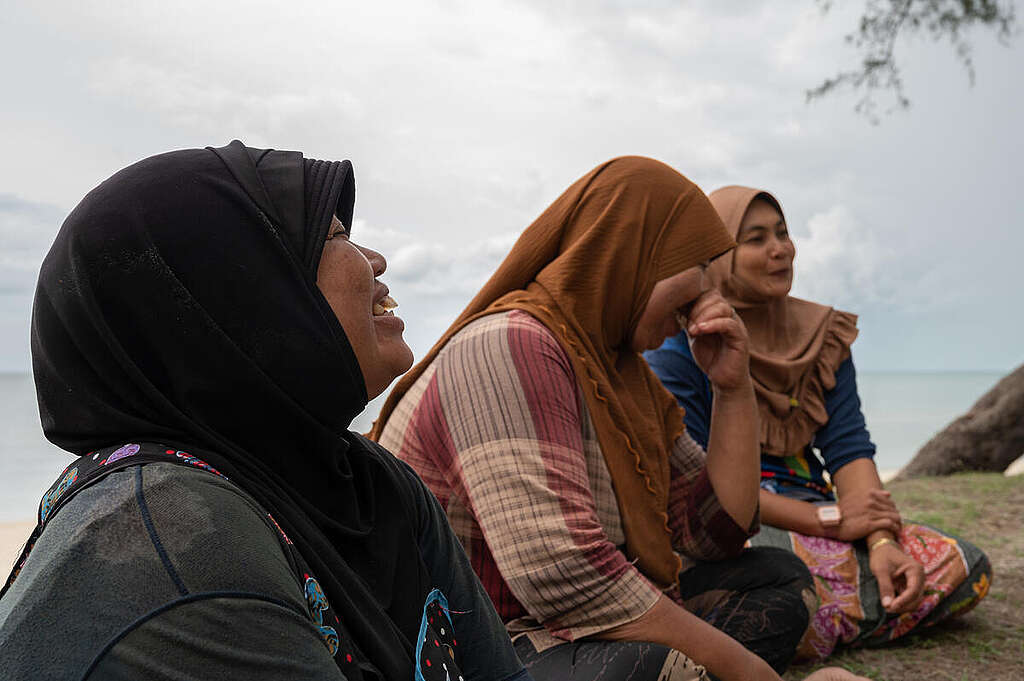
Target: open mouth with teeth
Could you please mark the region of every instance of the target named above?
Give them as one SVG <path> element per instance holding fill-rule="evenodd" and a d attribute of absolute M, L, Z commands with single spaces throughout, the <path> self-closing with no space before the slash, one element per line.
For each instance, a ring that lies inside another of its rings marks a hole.
<path fill-rule="evenodd" d="M 397 303 L 389 294 L 379 301 L 374 303 L 372 312 L 374 316 L 393 315 L 393 310 L 398 307 Z"/>

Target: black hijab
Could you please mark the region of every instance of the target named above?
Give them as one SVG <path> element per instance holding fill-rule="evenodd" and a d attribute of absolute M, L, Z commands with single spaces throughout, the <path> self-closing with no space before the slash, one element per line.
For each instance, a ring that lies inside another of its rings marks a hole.
<path fill-rule="evenodd" d="M 275 516 L 311 567 L 360 651 L 388 679 L 412 679 L 414 642 L 430 581 L 418 549 L 407 499 L 410 489 L 390 454 L 347 428 L 368 402 L 361 370 L 343 330 L 316 284 L 317 269 L 333 214 L 350 229 L 355 194 L 351 163 L 307 160 L 300 153 L 251 149 L 236 140 L 226 147 L 176 151 L 148 158 L 122 170 L 90 192 L 67 218 L 42 266 L 34 304 L 32 327 L 33 366 L 44 432 L 51 442 L 77 455 L 127 441 L 153 441 L 185 449 L 218 468 Z"/>

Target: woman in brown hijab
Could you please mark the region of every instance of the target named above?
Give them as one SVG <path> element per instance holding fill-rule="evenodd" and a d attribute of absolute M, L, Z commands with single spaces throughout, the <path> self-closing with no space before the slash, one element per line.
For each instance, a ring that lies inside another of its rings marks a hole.
<path fill-rule="evenodd" d="M 736 250 L 713 263 L 711 277 L 744 321 L 750 336 L 750 364 L 760 420 L 762 532 L 753 539 L 754 546 L 778 546 L 793 552 L 811 567 L 821 604 L 799 652 L 802 658 L 825 658 L 838 645 L 871 645 L 885 642 L 972 608 L 987 592 L 991 568 L 984 554 L 972 545 L 920 524 L 903 524 L 898 511 L 881 483 L 873 460 L 874 450 L 861 411 L 850 347 L 857 335 L 856 315 L 790 296 L 795 252 L 779 202 L 766 191 L 732 185 L 713 192 L 709 198 L 738 243 Z M 713 400 L 704 375 L 693 358 L 685 332 L 645 355 L 651 366 L 685 409 L 688 430 L 700 441 L 704 437 Z"/>
<path fill-rule="evenodd" d="M 756 407 L 749 376 L 746 332 L 728 304 L 706 284 L 705 265 L 735 245 L 702 191 L 674 170 L 651 159 L 631 157 L 608 161 L 577 181 L 526 230 L 491 279 L 429 353 L 392 391 L 372 434 L 419 472 L 443 505 L 480 578 L 516 641 L 517 651 L 535 679 L 702 679 L 705 668 L 722 679 L 778 679 L 806 628 L 813 599 L 808 571 L 791 553 L 775 549 L 743 550 L 744 541 L 758 529 Z M 694 337 L 694 349 L 716 388 L 715 424 L 707 454 L 685 433 L 680 410 L 639 355 L 676 332 L 683 314 Z"/>

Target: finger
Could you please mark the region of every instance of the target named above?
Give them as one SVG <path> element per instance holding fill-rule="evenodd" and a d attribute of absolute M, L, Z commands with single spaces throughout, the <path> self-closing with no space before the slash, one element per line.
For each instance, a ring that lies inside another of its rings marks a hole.
<path fill-rule="evenodd" d="M 895 503 L 892 501 L 891 496 L 888 492 L 881 490 L 872 490 L 869 496 L 870 503 L 874 505 L 879 505 L 887 507 L 895 508 Z"/>
<path fill-rule="evenodd" d="M 890 511 L 880 512 L 879 516 L 891 521 L 894 525 L 898 527 L 901 523 L 901 517 L 898 512 Z"/>
<path fill-rule="evenodd" d="M 877 499 L 877 498 L 871 501 L 871 507 L 877 509 L 892 512 L 898 514 L 898 510 L 895 504 L 891 500 Z"/>
<path fill-rule="evenodd" d="M 709 335 L 707 336 L 689 336 L 688 339 L 692 354 L 699 367 L 707 374 L 710 370 L 711 366 L 719 352 L 723 342 L 720 336 Z"/>
<path fill-rule="evenodd" d="M 714 334 L 720 334 L 727 340 L 739 341 L 743 338 L 740 323 L 737 319 L 731 318 L 723 318 L 719 317 L 711 320 L 692 324 L 688 327 L 687 332 L 691 337 Z"/>
<path fill-rule="evenodd" d="M 903 612 L 916 600 L 915 595 L 915 590 L 911 589 L 911 584 L 908 574 L 911 570 L 912 565 L 905 563 L 896 568 L 892 574 L 892 579 L 896 593 L 896 596 L 887 609 L 889 612 L 896 613 Z"/>
<path fill-rule="evenodd" d="M 892 581 L 887 571 L 884 569 L 875 575 L 878 583 L 881 602 L 882 606 L 888 611 L 894 599 L 894 591 Z"/>
<path fill-rule="evenodd" d="M 890 516 L 881 515 L 883 516 L 872 516 L 869 522 L 869 533 L 879 530 L 885 530 L 896 534 L 899 530 L 899 524 L 898 519 L 894 519 Z"/>
<path fill-rule="evenodd" d="M 691 319 L 700 314 L 705 308 L 718 303 L 723 303 L 728 304 L 718 289 L 711 289 L 701 294 L 694 302 L 689 313 Z"/>
<path fill-rule="evenodd" d="M 912 561 L 898 568 L 897 573 L 904 579 L 905 583 L 899 595 L 892 603 L 892 611 L 897 612 L 908 611 L 915 607 L 923 594 L 924 586 L 923 566 L 910 559 Z"/>
<path fill-rule="evenodd" d="M 692 324 L 697 324 L 717 318 L 731 318 L 733 315 L 733 307 L 723 300 L 703 306 L 700 310 L 691 310 L 689 321 Z"/>

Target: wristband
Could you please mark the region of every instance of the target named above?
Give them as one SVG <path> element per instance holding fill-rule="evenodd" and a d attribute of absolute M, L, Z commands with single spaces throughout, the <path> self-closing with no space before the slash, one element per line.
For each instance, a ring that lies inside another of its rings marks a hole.
<path fill-rule="evenodd" d="M 838 505 L 834 504 L 817 506 L 816 515 L 820 525 L 824 527 L 834 527 L 840 525 L 842 520 L 841 513 Z"/>
<path fill-rule="evenodd" d="M 885 544 L 890 543 L 895 545 L 899 547 L 898 543 L 893 539 L 888 537 L 884 537 L 872 543 L 869 547 L 869 552 L 873 551 L 877 548 Z"/>

